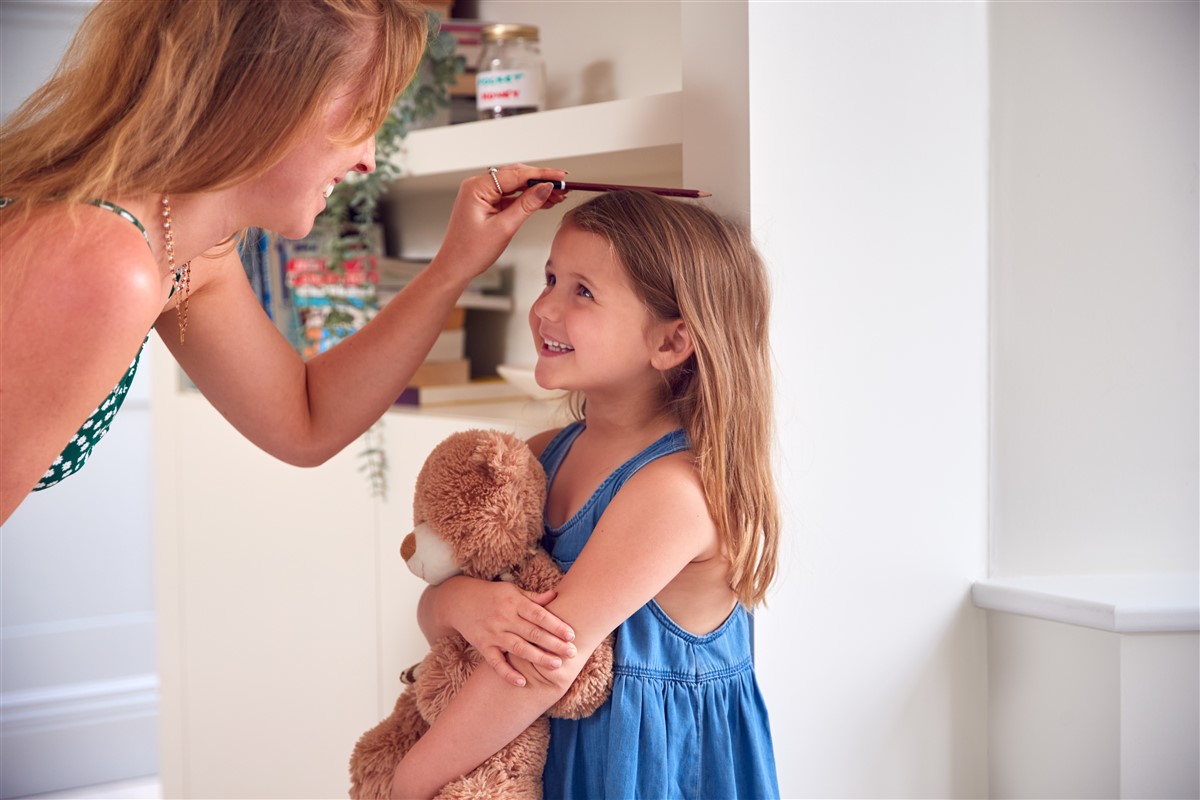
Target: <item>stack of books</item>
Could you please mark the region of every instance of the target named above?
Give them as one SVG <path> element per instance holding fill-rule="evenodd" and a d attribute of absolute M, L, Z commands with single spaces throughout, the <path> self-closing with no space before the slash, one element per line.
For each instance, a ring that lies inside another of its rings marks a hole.
<path fill-rule="evenodd" d="M 452 311 L 426 359 L 418 368 L 409 385 L 395 401 L 396 405 L 429 407 L 486 402 L 528 399 L 521 390 L 498 376 L 471 378 L 471 360 L 466 349 L 467 309 L 459 306 Z"/>
<path fill-rule="evenodd" d="M 469 310 L 479 313 L 512 311 L 513 303 L 508 288 L 508 267 L 500 266 L 489 269 L 472 281 L 445 322 L 442 330 L 429 353 L 395 404 L 409 406 L 434 406 L 519 399 L 527 399 L 523 393 L 508 382 L 494 375 L 494 364 L 489 364 L 485 346 L 481 352 L 477 341 L 475 354 L 482 357 L 481 363 L 473 363 L 469 339 L 472 326 Z M 376 257 L 378 302 L 383 306 L 428 266 L 428 260 Z M 476 338 L 487 339 L 488 323 L 476 331 Z M 486 317 L 476 317 L 476 323 L 486 323 Z"/>
<path fill-rule="evenodd" d="M 410 382 L 409 387 L 398 402 L 403 402 L 405 394 L 419 399 L 419 388 L 435 386 L 448 386 L 464 384 L 470 381 L 470 361 L 466 353 L 466 309 L 454 308 L 446 319 L 443 328 L 425 360 L 418 368 Z"/>
<path fill-rule="evenodd" d="M 506 275 L 509 270 L 506 266 L 493 266 L 470 282 L 459 303 L 460 306 L 471 308 L 489 308 L 497 310 L 511 310 L 511 297 L 506 291 Z M 384 305 L 430 264 L 426 260 L 379 256 L 374 259 L 378 275 L 377 288 L 380 306 Z"/>
<path fill-rule="evenodd" d="M 363 327 L 378 312 L 376 254 L 382 251 L 382 228 L 378 225 L 368 226 L 361 232 L 367 243 L 344 255 L 345 260 L 338 264 L 334 253 L 335 231 L 327 225 L 317 223 L 308 237 L 297 241 L 277 237 L 276 248 L 283 275 L 281 298 L 291 312 L 281 327 L 305 360 L 322 353 Z M 259 294 L 264 305 L 269 302 L 265 294 Z"/>

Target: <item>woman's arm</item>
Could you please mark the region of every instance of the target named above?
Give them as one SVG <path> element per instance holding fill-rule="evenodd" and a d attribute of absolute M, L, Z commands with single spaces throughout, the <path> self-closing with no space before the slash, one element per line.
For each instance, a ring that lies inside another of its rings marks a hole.
<path fill-rule="evenodd" d="M 566 661 L 561 669 L 547 670 L 516 658 L 513 663 L 529 681 L 525 688 L 512 687 L 491 670 L 478 669 L 426 734 L 401 761 L 394 774 L 393 797 L 432 797 L 444 784 L 469 771 L 513 739 L 564 694 L 592 652 L 608 634 L 667 585 L 689 563 L 712 549 L 717 537 L 688 453 L 653 461 L 627 482 L 605 511 L 583 552 L 559 585 L 558 596 L 547 609 L 570 623 L 576 632 L 577 656 Z"/>
<path fill-rule="evenodd" d="M 549 196 L 538 187 L 501 201 L 489 174 L 463 181 L 443 244 L 431 264 L 364 327 L 329 351 L 305 364 L 262 312 L 233 251 L 215 259 L 203 257 L 192 261 L 193 275 L 204 273 L 204 283 L 191 297 L 186 343 L 180 343 L 174 309 L 166 310 L 158 321 L 160 335 L 196 386 L 241 433 L 265 451 L 289 463 L 304 466 L 319 465 L 357 438 L 394 403 L 432 346 L 446 318 L 469 281 L 496 260 L 522 222 L 538 209 L 558 202 L 560 195 Z M 501 172 L 503 182 L 522 186 L 531 177 L 561 176 L 561 171 L 512 166 Z"/>

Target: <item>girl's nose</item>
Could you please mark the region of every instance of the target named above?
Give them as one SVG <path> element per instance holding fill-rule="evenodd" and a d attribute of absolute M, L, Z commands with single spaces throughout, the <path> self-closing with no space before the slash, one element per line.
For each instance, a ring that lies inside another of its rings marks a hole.
<path fill-rule="evenodd" d="M 535 300 L 531 307 L 531 314 L 540 319 L 547 319 L 553 316 L 554 302 L 550 299 L 552 293 L 548 288 Z"/>
<path fill-rule="evenodd" d="M 360 173 L 367 174 L 372 172 L 376 169 L 375 153 L 376 149 L 375 138 L 372 134 L 366 141 L 366 148 L 359 162 L 355 165 L 354 170 Z"/>

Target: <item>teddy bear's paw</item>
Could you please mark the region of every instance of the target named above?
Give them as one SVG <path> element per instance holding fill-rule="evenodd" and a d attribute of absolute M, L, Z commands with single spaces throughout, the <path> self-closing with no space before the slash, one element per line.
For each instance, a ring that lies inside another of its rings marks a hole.
<path fill-rule="evenodd" d="M 437 641 L 420 666 L 420 678 L 413 687 L 417 709 L 426 721 L 432 724 L 469 678 L 483 658 L 459 636 Z"/>
<path fill-rule="evenodd" d="M 532 774 L 528 771 L 518 775 L 507 769 L 497 760 L 491 759 L 470 773 L 444 787 L 436 797 L 437 800 L 542 800 L 542 787 L 540 771 Z"/>
<path fill-rule="evenodd" d="M 592 654 L 566 693 L 548 711 L 549 716 L 564 719 L 579 719 L 591 714 L 608 700 L 613 683 L 612 662 L 612 647 L 613 637 L 611 633 Z"/>

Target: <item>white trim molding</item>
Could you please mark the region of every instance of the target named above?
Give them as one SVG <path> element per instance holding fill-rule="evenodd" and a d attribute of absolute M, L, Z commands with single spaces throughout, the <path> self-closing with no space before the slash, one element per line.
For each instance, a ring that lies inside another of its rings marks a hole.
<path fill-rule="evenodd" d="M 74 726 L 95 725 L 132 718 L 157 716 L 158 706 L 158 680 L 156 675 L 148 674 L 109 680 L 0 693 L 0 739 L 36 730 L 48 730 Z"/>
<path fill-rule="evenodd" d="M 1200 572 L 1179 572 L 1175 573 L 993 577 L 973 584 L 972 595 L 975 605 L 983 609 L 1006 612 L 1117 633 L 1200 632 Z"/>

